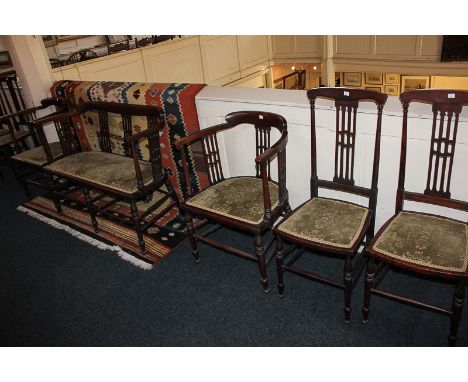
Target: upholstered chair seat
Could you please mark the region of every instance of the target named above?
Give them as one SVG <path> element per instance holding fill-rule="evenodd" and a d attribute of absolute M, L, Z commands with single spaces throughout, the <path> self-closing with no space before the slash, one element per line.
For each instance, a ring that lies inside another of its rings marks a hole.
<path fill-rule="evenodd" d="M 26 151 L 25 151 L 13 156 L 12 159 L 38 166 L 42 166 L 47 164 L 47 157 L 45 152 L 42 146 L 38 146 Z M 49 143 L 49 145 L 53 158 L 56 158 L 62 155 L 62 148 L 60 142 L 52 142 L 54 143 Z"/>
<path fill-rule="evenodd" d="M 187 205 L 234 219 L 253 224 L 260 224 L 264 215 L 264 207 L 262 187 L 262 179 L 254 177 L 237 177 L 224 180 L 204 190 L 186 202 Z M 269 182 L 270 198 L 272 209 L 278 205 L 278 187 L 275 183 Z"/>
<path fill-rule="evenodd" d="M 413 212 L 399 212 L 391 221 L 381 234 L 373 246 L 373 250 L 385 256 L 410 263 L 441 270 L 466 273 L 468 261 L 468 249 L 467 245 L 468 225 L 459 221 L 442 217 Z"/>
<path fill-rule="evenodd" d="M 134 163 L 132 158 L 105 152 L 90 151 L 73 154 L 53 162 L 44 168 L 58 175 L 65 176 L 70 176 L 79 180 L 90 182 L 122 192 L 131 193 L 138 191 Z M 150 184 L 153 180 L 151 163 L 140 161 L 140 166 L 144 185 Z"/>
<path fill-rule="evenodd" d="M 336 200 L 316 197 L 310 200 L 299 207 L 295 210 L 278 225 L 277 231 L 292 237 L 308 241 L 308 245 L 318 244 L 322 244 L 334 247 L 338 249 L 350 249 L 357 245 L 359 240 L 367 229 L 369 225 L 369 210 L 364 207 L 350 203 Z"/>

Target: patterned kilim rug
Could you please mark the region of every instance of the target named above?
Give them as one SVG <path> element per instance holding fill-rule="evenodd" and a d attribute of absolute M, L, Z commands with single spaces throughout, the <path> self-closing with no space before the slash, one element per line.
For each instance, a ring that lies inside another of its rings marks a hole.
<path fill-rule="evenodd" d="M 115 222 L 105 217 L 97 217 L 99 232 L 94 231 L 89 214 L 81 204 L 67 201 L 62 204 L 62 216 L 58 213 L 52 200 L 47 197 L 39 196 L 26 203 L 18 209 L 57 228 L 62 229 L 76 237 L 100 248 L 110 250 L 117 253 L 120 257 L 144 269 L 151 269 L 153 265 L 158 263 L 185 239 L 184 224 L 183 219 L 176 208 L 172 209 L 154 224 L 144 231 L 144 238 L 146 246 L 145 254 L 140 253 L 137 236 L 134 229 Z M 130 208 L 124 203 L 115 204 L 111 209 L 119 209 L 119 213 Z M 151 218 L 151 213 L 147 218 Z"/>
<path fill-rule="evenodd" d="M 162 164 L 167 171 L 169 180 L 181 200 L 184 198 L 185 182 L 180 158 L 182 154 L 173 146 L 176 140 L 199 130 L 198 117 L 195 102 L 195 95 L 206 85 L 200 84 L 172 84 L 125 82 L 115 82 L 57 81 L 50 90 L 52 95 L 65 97 L 71 106 L 88 101 L 116 102 L 120 103 L 159 106 L 164 110 L 166 125 L 160 137 Z M 82 193 L 78 191 L 75 195 L 67 195 L 68 200 L 63 202 L 63 215 L 58 214 L 50 197 L 45 196 L 37 197 L 17 208 L 57 228 L 62 229 L 81 239 L 99 247 L 117 252 L 121 257 L 148 270 L 170 253 L 185 237 L 185 223 L 175 207 L 144 231 L 144 236 L 147 250 L 145 254 L 140 254 L 136 232 L 132 227 L 121 223 L 117 223 L 106 217 L 98 217 L 99 234 L 94 232 L 89 214 L 84 206 Z M 96 131 L 98 121 L 91 112 L 81 117 L 77 132 L 83 150 L 90 151 L 100 150 L 99 141 Z M 189 172 L 195 191 L 205 188 L 209 182 L 201 149 L 188 151 Z M 123 129 L 121 119 L 109 120 L 113 152 L 122 153 L 124 148 Z M 130 205 L 120 202 L 110 207 L 112 213 L 117 212 L 128 215 Z M 132 119 L 132 129 L 135 133 L 147 127 L 138 118 Z M 139 159 L 148 159 L 148 148 L 142 142 L 138 150 Z M 140 211 L 146 209 L 143 202 L 138 205 Z M 152 213 L 146 218 L 151 219 Z"/>

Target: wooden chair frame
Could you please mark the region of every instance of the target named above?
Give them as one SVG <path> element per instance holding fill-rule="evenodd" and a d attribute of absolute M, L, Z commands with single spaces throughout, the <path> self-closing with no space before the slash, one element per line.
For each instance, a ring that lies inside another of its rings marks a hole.
<path fill-rule="evenodd" d="M 98 57 L 97 53 L 93 51 L 90 49 L 82 49 L 82 50 L 72 53 L 68 58 L 66 62 L 66 65 L 68 65 L 85 61 Z"/>
<path fill-rule="evenodd" d="M 190 146 L 198 141 L 202 143 L 205 161 L 208 172 L 210 186 L 225 180 L 220 159 L 217 134 L 234 128 L 243 124 L 248 124 L 256 129 L 256 178 L 262 178 L 264 215 L 262 220 L 258 225 L 244 222 L 189 205 L 185 202 L 181 202 L 181 208 L 185 213 L 187 232 L 191 244 L 193 257 L 196 263 L 200 260 L 197 244 L 198 241 L 232 254 L 257 262 L 261 277 L 261 283 L 265 292 L 269 291 L 266 269 L 269 262 L 265 258 L 265 254 L 272 243 L 272 239 L 268 244 L 264 245 L 262 234 L 271 228 L 275 221 L 282 215 L 290 210 L 286 185 L 286 146 L 288 137 L 287 132 L 287 122 L 283 117 L 274 113 L 251 111 L 241 111 L 228 114 L 225 118 L 226 122 L 200 131 L 179 140 L 175 144 L 181 153 L 188 199 L 194 196 L 193 187 L 189 173 L 186 153 Z M 208 238 L 206 237 L 222 226 L 225 226 L 247 232 L 255 236 L 255 255 L 240 250 Z M 272 182 L 270 171 L 270 162 L 276 155 L 278 159 L 278 182 L 273 182 L 279 185 L 279 197 L 278 205 L 272 209 L 270 198 L 269 181 Z M 193 222 L 193 216 L 213 222 L 217 224 L 214 228 L 202 233 L 196 233 Z M 282 134 L 279 140 L 270 146 L 270 134 L 272 126 Z"/>
<path fill-rule="evenodd" d="M 403 109 L 403 117 L 399 175 L 395 209 L 395 215 L 404 210 L 404 200 L 436 205 L 451 208 L 468 212 L 468 202 L 452 199 L 450 189 L 458 126 L 458 118 L 464 106 L 468 105 L 468 91 L 428 89 L 408 91 L 401 94 L 400 99 Z M 364 323 L 368 322 L 370 298 L 374 294 L 431 311 L 451 316 L 450 332 L 448 337 L 449 345 L 455 345 L 457 338 L 458 328 L 464 303 L 465 286 L 468 275 L 468 270 L 461 272 L 445 271 L 407 262 L 384 255 L 372 248 L 380 235 L 393 220 L 394 216 L 381 228 L 372 241 L 366 251 L 370 256 L 367 264 L 364 305 L 362 313 Z M 426 187 L 423 193 L 411 192 L 405 190 L 408 114 L 409 105 L 413 102 L 431 104 L 433 113 L 430 156 Z M 451 310 L 432 305 L 407 297 L 381 290 L 376 288 L 391 265 L 413 272 L 451 280 L 456 283 Z M 447 147 L 452 147 L 450 151 L 442 149 L 443 143 Z M 442 170 L 439 174 L 439 161 L 442 161 Z M 380 261 L 377 268 L 374 260 Z M 439 115 L 439 126 L 437 130 L 437 119 Z M 450 139 L 452 125 L 454 130 Z"/>
<path fill-rule="evenodd" d="M 26 138 L 31 138 L 35 148 L 41 143 L 37 133 L 31 123 L 38 119 L 37 112 L 52 106 L 56 106 L 56 111 L 49 114 L 47 116 L 63 113 L 67 107 L 63 99 L 51 97 L 41 100 L 41 105 L 7 115 L 0 118 L 0 124 L 7 127 L 11 138 L 13 149 L 11 154 L 17 154 L 29 149 L 26 143 Z M 17 180 L 23 187 L 27 196 L 30 197 L 30 191 L 27 184 L 35 184 L 45 188 L 45 183 L 38 183 L 38 179 L 42 177 L 41 171 L 38 172 L 40 166 L 36 166 L 32 164 L 16 161 L 12 158 L 9 162 Z M 21 139 L 17 139 L 15 133 L 25 130 L 29 133 Z M 29 168 L 29 172 L 24 172 L 24 168 Z"/>
<path fill-rule="evenodd" d="M 290 272 L 306 278 L 344 289 L 345 300 L 344 309 L 346 322 L 350 322 L 351 308 L 351 293 L 359 278 L 365 263 L 362 255 L 353 265 L 353 260 L 363 242 L 364 237 L 368 240 L 373 237 L 378 188 L 377 190 L 380 152 L 380 144 L 382 117 L 382 111 L 387 99 L 386 95 L 381 93 L 359 89 L 337 88 L 315 88 L 306 92 L 310 102 L 311 114 L 311 167 L 310 190 L 311 199 L 318 197 L 318 189 L 322 188 L 340 191 L 366 197 L 369 202 L 368 207 L 369 211 L 365 223 L 368 227 L 356 241 L 352 248 L 342 249 L 324 244 L 311 245 L 309 241 L 281 231 L 275 227 L 274 232 L 277 239 L 275 256 L 277 267 L 278 289 L 281 298 L 284 294 L 284 272 Z M 354 156 L 356 133 L 356 116 L 359 102 L 374 102 L 377 106 L 377 116 L 371 189 L 355 185 L 354 176 Z M 319 179 L 317 173 L 316 127 L 315 118 L 315 103 L 317 98 L 329 99 L 335 101 L 336 115 L 336 128 L 334 176 L 332 181 Z M 296 261 L 301 257 L 306 248 L 321 252 L 329 253 L 345 257 L 344 278 L 342 283 L 293 266 Z M 292 243 L 285 252 L 283 244 L 285 240 Z M 295 210 L 286 215 L 285 220 L 303 206 L 301 205 Z M 285 259 L 294 252 L 296 251 L 295 255 L 285 263 Z M 348 120 L 345 124 L 347 114 Z"/>
<path fill-rule="evenodd" d="M 115 53 L 117 53 L 121 51 L 130 50 L 130 40 L 124 40 L 126 41 L 122 41 L 113 43 L 109 43 L 107 46 L 108 53 L 109 55 Z"/>
<path fill-rule="evenodd" d="M 145 256 L 149 256 L 145 251 L 145 244 L 143 236 L 143 231 L 172 208 L 179 203 L 177 196 L 168 179 L 166 171 L 162 168 L 159 138 L 159 132 L 165 125 L 164 114 L 160 108 L 143 105 L 134 105 L 106 102 L 88 102 L 78 105 L 78 110 L 35 121 L 34 125 L 39 132 L 49 161 L 53 160 L 50 149 L 44 138 L 42 125 L 53 122 L 56 126 L 58 136 L 64 141 L 64 157 L 84 150 L 76 139 L 77 117 L 88 111 L 92 110 L 99 113 L 100 131 L 99 144 L 102 152 L 112 153 L 108 121 L 108 113 L 121 115 L 124 133 L 124 144 L 125 156 L 133 158 L 137 188 L 135 192 L 127 192 L 109 187 L 55 171 L 45 165 L 44 170 L 56 176 L 66 179 L 77 187 L 82 189 L 95 232 L 99 230 L 96 216 L 100 214 L 124 224 L 129 224 L 128 216 L 114 212 L 110 213 L 106 209 L 119 201 L 129 202 L 131 210 L 130 223 L 137 233 L 141 254 Z M 153 181 L 148 184 L 144 183 L 136 146 L 140 140 L 147 138 L 148 144 Z M 142 200 L 148 200 L 156 190 L 166 195 L 163 198 L 155 202 L 140 214 L 135 203 Z M 148 128 L 138 133 L 133 133 L 131 121 L 132 116 L 146 116 L 148 123 Z M 166 202 L 171 197 L 173 201 L 159 213 L 148 221 L 144 220 L 148 215 Z M 66 198 L 70 188 L 65 192 L 55 190 L 55 204 L 60 213 L 60 199 Z M 99 206 L 95 205 L 97 201 L 106 196 L 111 196 L 111 201 Z M 95 190 L 99 192 L 97 196 L 92 197 L 90 190 Z M 164 185 L 168 191 L 161 190 Z"/>

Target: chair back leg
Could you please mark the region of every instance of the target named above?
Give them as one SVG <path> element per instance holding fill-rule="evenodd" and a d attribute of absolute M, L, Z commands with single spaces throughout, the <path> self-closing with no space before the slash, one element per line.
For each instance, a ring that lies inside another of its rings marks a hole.
<path fill-rule="evenodd" d="M 452 305 L 452 313 L 451 318 L 449 338 L 448 337 L 449 342 L 449 346 L 454 346 L 457 340 L 458 329 L 461 317 L 464 304 L 465 294 L 465 284 L 463 280 L 459 280 L 455 288 Z"/>
<path fill-rule="evenodd" d="M 362 313 L 362 319 L 363 323 L 368 323 L 369 310 L 370 300 L 372 292 L 372 288 L 374 283 L 375 271 L 374 272 L 375 264 L 375 260 L 371 255 L 367 262 L 366 272 L 366 276 L 364 288 L 364 303 Z"/>

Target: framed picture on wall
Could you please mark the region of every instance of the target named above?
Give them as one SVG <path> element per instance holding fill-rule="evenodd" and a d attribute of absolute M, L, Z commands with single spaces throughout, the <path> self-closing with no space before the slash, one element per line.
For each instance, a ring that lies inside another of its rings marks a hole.
<path fill-rule="evenodd" d="M 369 86 L 371 87 L 367 87 L 364 89 L 368 90 L 380 92 L 382 91 L 382 87 L 380 86 Z"/>
<path fill-rule="evenodd" d="M 396 84 L 398 85 L 400 81 L 399 74 L 390 74 L 386 73 L 385 76 L 385 83 L 388 84 Z"/>
<path fill-rule="evenodd" d="M 372 72 L 370 73 L 365 73 L 365 83 L 368 84 L 382 85 L 383 83 L 383 75 L 382 73 Z"/>
<path fill-rule="evenodd" d="M 12 63 L 10 55 L 8 51 L 1 51 L 0 54 L 0 68 L 7 68 L 12 66 Z"/>
<path fill-rule="evenodd" d="M 344 72 L 343 75 L 343 86 L 345 86 L 360 87 L 362 83 L 362 73 L 358 72 Z"/>
<path fill-rule="evenodd" d="M 399 94 L 399 87 L 400 86 L 391 84 L 392 85 L 385 85 L 385 92 L 387 95 L 394 96 L 398 96 Z"/>
<path fill-rule="evenodd" d="M 402 75 L 401 78 L 401 90 L 402 92 L 410 90 L 424 89 L 428 89 L 430 85 L 430 77 L 428 76 L 414 76 Z"/>

